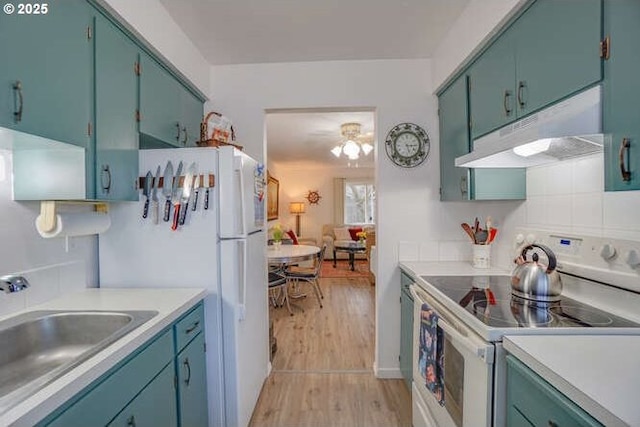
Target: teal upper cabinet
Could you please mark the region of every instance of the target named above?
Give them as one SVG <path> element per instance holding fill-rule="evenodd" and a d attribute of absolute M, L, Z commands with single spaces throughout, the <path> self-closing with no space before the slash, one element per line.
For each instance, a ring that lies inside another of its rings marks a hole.
<path fill-rule="evenodd" d="M 202 118 L 202 102 L 196 97 L 177 80 L 162 66 L 143 53 L 140 60 L 140 132 L 142 136 L 141 148 L 150 148 L 161 147 L 165 144 L 176 147 L 194 146 L 199 137 L 200 122 Z"/>
<path fill-rule="evenodd" d="M 602 35 L 602 0 L 561 1 L 553 0 L 537 0 L 515 24 L 516 36 L 516 98 L 519 116 L 523 116 L 535 111 L 597 82 L 602 79 L 602 65 L 599 48 Z"/>
<path fill-rule="evenodd" d="M 183 88 L 181 92 L 181 113 L 183 124 L 183 140 L 186 141 L 185 145 L 191 147 L 195 147 L 200 139 L 200 127 L 203 117 L 203 102 L 189 91 Z"/>
<path fill-rule="evenodd" d="M 97 173 L 96 186 L 96 198 L 103 200 L 138 200 L 138 194 L 135 183 L 138 173 L 138 125 L 136 117 L 138 105 L 138 78 L 136 74 L 136 67 L 139 49 L 134 43 L 102 15 L 97 15 L 95 26 L 95 82 L 96 104 L 96 124 L 95 128 L 96 148 L 95 168 Z"/>
<path fill-rule="evenodd" d="M 454 163 L 455 158 L 470 152 L 467 76 L 462 75 L 439 96 L 440 147 L 441 201 L 490 200 L 523 199 L 526 197 L 526 172 L 523 168 L 506 169 L 502 168 L 478 169 L 472 169 L 456 167 Z"/>
<path fill-rule="evenodd" d="M 602 0 L 586 0 L 577 2 L 546 0 L 537 0 L 488 48 L 470 68 L 471 90 L 470 99 L 472 123 L 472 139 L 478 137 L 562 99 L 601 80 L 602 76 L 602 65 L 599 51 L 602 29 Z"/>
<path fill-rule="evenodd" d="M 638 49 L 640 41 L 640 4 L 637 0 L 606 0 L 604 4 L 604 15 L 605 35 L 610 38 L 609 57 L 604 62 L 604 101 L 603 122 L 604 130 L 607 135 L 605 139 L 605 190 L 640 190 L 640 113 L 638 107 L 640 96 L 640 85 L 638 81 L 638 71 L 640 67 L 640 57 Z"/>
<path fill-rule="evenodd" d="M 83 0 L 66 0 L 48 3 L 46 9 L 44 3 L 24 4 L 32 7 L 31 12 L 38 10 L 39 14 L 19 14 L 22 4 L 16 6 L 16 11 L 11 15 L 4 13 L 0 14 L 0 54 L 2 61 L 0 68 L 0 126 L 84 147 L 88 146 L 90 141 L 89 130 L 92 114 L 92 44 L 90 37 L 93 15 L 91 7 Z"/>
<path fill-rule="evenodd" d="M 511 35 L 508 31 L 500 37 L 471 67 L 468 72 L 469 76 L 469 98 L 471 114 L 471 132 L 472 138 L 483 135 L 512 121 L 516 118 L 515 82 L 515 53 Z"/>

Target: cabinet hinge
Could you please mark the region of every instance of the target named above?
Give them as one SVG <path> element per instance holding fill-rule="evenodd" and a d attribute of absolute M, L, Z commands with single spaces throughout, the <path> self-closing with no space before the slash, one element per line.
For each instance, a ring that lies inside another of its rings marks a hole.
<path fill-rule="evenodd" d="M 610 59 L 610 36 L 608 36 L 600 42 L 600 58 L 606 60 Z"/>
<path fill-rule="evenodd" d="M 92 135 L 92 125 L 90 121 L 88 124 L 87 132 L 89 137 L 93 136 Z"/>
<path fill-rule="evenodd" d="M 468 123 L 468 126 L 471 131 L 472 127 L 473 123 L 471 119 L 470 119 Z"/>
<path fill-rule="evenodd" d="M 139 121 L 140 123 L 142 116 L 139 110 L 136 110 L 135 115 L 135 119 L 138 123 Z"/>
<path fill-rule="evenodd" d="M 90 40 L 92 39 L 92 28 L 91 26 L 87 26 L 87 39 Z"/>

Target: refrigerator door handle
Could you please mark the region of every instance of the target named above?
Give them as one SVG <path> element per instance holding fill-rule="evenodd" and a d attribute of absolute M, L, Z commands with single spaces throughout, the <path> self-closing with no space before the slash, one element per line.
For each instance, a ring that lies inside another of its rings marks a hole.
<path fill-rule="evenodd" d="M 241 225 L 240 233 L 243 237 L 247 234 L 246 223 L 246 212 L 244 178 L 242 157 L 237 157 L 238 165 L 237 164 L 236 174 L 237 172 L 239 177 L 240 191 L 239 199 L 240 203 Z"/>
<path fill-rule="evenodd" d="M 239 296 L 240 300 L 238 305 L 239 321 L 243 321 L 246 317 L 246 305 L 247 283 L 247 240 L 242 240 L 238 242 L 241 246 L 241 262 L 240 269 L 241 277 L 239 281 L 240 288 L 239 291 Z"/>

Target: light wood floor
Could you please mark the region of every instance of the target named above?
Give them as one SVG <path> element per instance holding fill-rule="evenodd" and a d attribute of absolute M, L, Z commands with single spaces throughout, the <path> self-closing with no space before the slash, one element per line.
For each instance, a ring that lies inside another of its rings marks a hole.
<path fill-rule="evenodd" d="M 332 427 L 336 426 L 353 427 L 411 427 L 411 408 L 410 395 L 402 380 L 381 380 L 374 377 L 373 372 L 375 315 L 374 311 L 375 289 L 366 278 L 329 278 L 320 280 L 325 297 L 323 301 L 324 308 L 320 309 L 313 293 L 307 288 L 308 297 L 294 301 L 294 316 L 290 316 L 285 307 L 270 310 L 278 348 L 272 364 L 272 372 L 264 386 L 250 423 L 250 427 Z"/>

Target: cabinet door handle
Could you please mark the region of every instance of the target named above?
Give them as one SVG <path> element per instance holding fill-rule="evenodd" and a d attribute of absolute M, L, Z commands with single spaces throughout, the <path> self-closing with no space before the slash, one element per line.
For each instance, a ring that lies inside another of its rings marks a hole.
<path fill-rule="evenodd" d="M 188 135 L 186 126 L 183 126 L 182 131 L 184 135 L 184 138 L 182 142 L 185 147 L 187 144 L 188 139 Z"/>
<path fill-rule="evenodd" d="M 548 423 L 548 427 L 558 427 L 558 424 L 555 422 L 551 420 L 549 420 Z"/>
<path fill-rule="evenodd" d="M 512 113 L 512 109 L 509 109 L 509 103 L 510 105 L 509 99 L 511 96 L 511 91 L 507 90 L 504 91 L 503 100 L 503 105 L 505 116 L 509 117 Z"/>
<path fill-rule="evenodd" d="M 630 140 L 627 138 L 623 138 L 620 145 L 619 154 L 619 161 L 622 179 L 622 180 L 626 182 L 631 181 L 631 174 L 629 162 L 630 154 L 629 156 L 630 146 Z M 627 154 L 627 159 L 625 163 L 625 155 L 624 157 L 625 151 Z"/>
<path fill-rule="evenodd" d="M 129 417 L 127 421 L 127 426 L 130 427 L 136 427 L 136 423 L 134 415 L 133 415 Z"/>
<path fill-rule="evenodd" d="M 184 366 L 187 370 L 187 375 L 184 381 L 186 386 L 189 386 L 191 374 L 191 370 L 189 360 L 187 357 L 183 363 Z"/>
<path fill-rule="evenodd" d="M 186 332 L 184 333 L 189 334 L 195 330 L 199 325 L 199 321 L 197 321 L 193 323 L 192 326 L 191 326 L 184 331 Z"/>
<path fill-rule="evenodd" d="M 524 109 L 526 105 L 523 94 L 525 89 L 526 89 L 526 83 L 523 81 L 519 81 L 518 85 L 518 89 L 517 96 L 518 103 L 521 109 Z"/>
<path fill-rule="evenodd" d="M 176 124 L 177 131 L 176 140 L 179 144 L 180 141 L 181 131 L 180 123 L 178 121 Z"/>
<path fill-rule="evenodd" d="M 17 95 L 18 107 L 16 111 L 14 111 L 14 119 L 15 123 L 19 123 L 22 119 L 23 107 L 23 102 L 22 83 L 18 79 L 13 85 L 13 90 Z"/>
<path fill-rule="evenodd" d="M 110 193 L 111 185 L 111 173 L 109 165 L 102 165 L 101 172 L 101 183 L 102 189 L 104 193 L 108 194 Z"/>
<path fill-rule="evenodd" d="M 468 191 L 467 181 L 467 177 L 466 176 L 462 176 L 460 179 L 460 191 L 462 196 L 465 197 Z"/>

